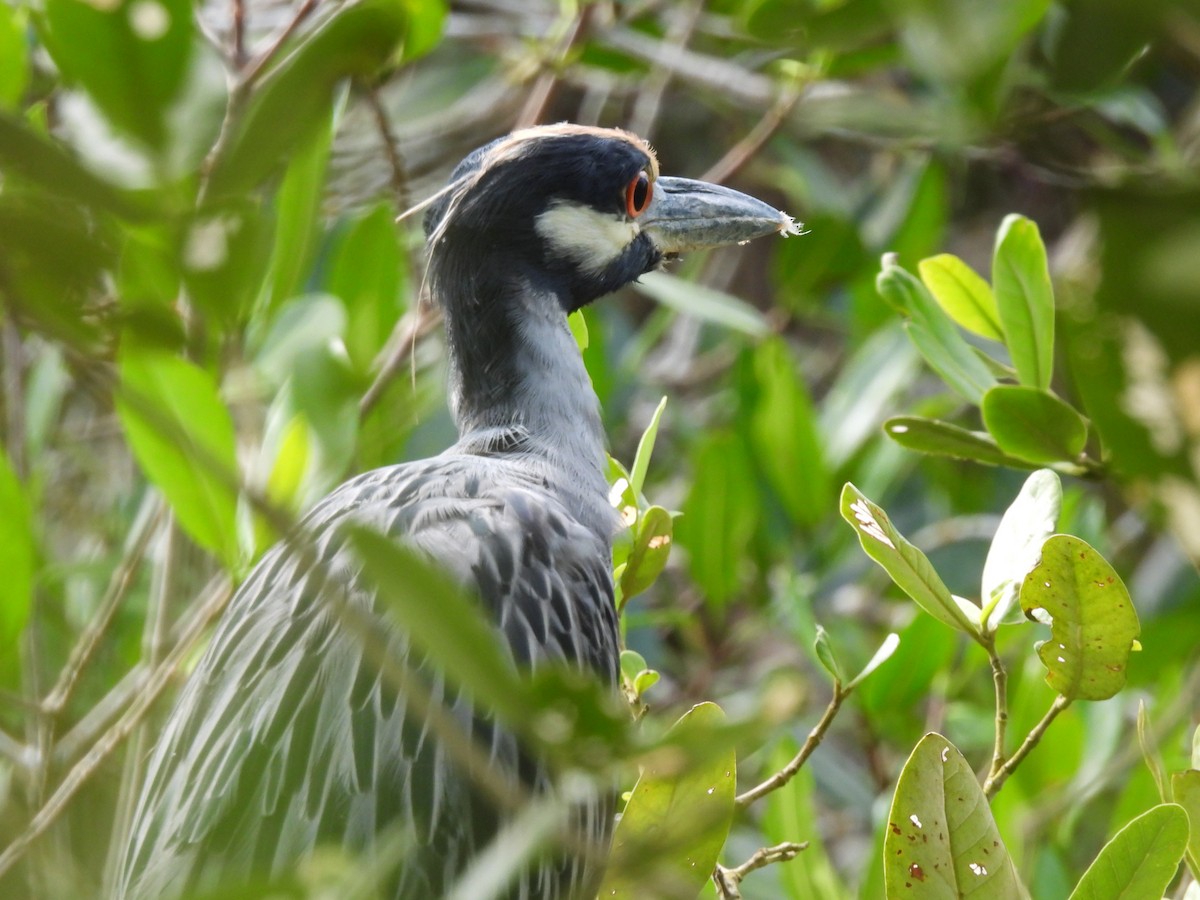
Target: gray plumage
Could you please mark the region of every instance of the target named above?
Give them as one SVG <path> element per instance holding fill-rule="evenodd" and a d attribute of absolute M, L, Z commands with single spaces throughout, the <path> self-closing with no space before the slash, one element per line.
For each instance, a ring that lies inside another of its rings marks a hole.
<path fill-rule="evenodd" d="M 662 179 L 656 195 L 657 163 L 647 144 L 620 131 L 554 126 L 515 133 L 468 156 L 428 216 L 430 290 L 445 312 L 451 367 L 451 405 L 461 439 L 439 457 L 367 472 L 336 489 L 306 516 L 300 528 L 308 550 L 280 544 L 268 552 L 234 596 L 150 757 L 118 884 L 119 897 L 162 898 L 282 876 L 321 844 L 369 854 L 379 833 L 402 825 L 413 843 L 388 892 L 396 898 L 433 898 L 447 891 L 511 813 L 496 808 L 366 654 L 361 637 L 346 629 L 336 610 L 341 603 L 364 613 L 391 656 L 418 673 L 435 704 L 449 712 L 501 776 L 535 793 L 552 789 L 555 774 L 455 691 L 387 618 L 340 529 L 353 522 L 409 544 L 446 569 L 477 597 L 501 644 L 520 670 L 555 660 L 587 670 L 612 687 L 617 679 L 619 644 L 610 568 L 615 515 L 607 500 L 603 435 L 597 401 L 563 315 L 655 268 L 664 254 L 792 229 L 791 219 L 750 197 L 682 179 Z M 506 896 L 549 900 L 594 894 L 601 871 L 596 855 L 562 850 L 524 869 Z M 602 795 L 572 810 L 572 843 L 604 850 L 611 834 L 611 799 Z"/>

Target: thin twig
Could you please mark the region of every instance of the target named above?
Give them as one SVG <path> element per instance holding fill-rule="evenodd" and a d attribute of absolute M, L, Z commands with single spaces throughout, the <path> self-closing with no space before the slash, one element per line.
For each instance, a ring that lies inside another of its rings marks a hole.
<path fill-rule="evenodd" d="M 995 713 L 993 755 L 988 774 L 987 782 L 996 777 L 1004 765 L 1006 736 L 1008 720 L 1007 699 L 1007 673 L 1002 660 L 996 651 L 994 635 L 983 645 L 988 654 L 993 674 L 995 697 Z"/>
<path fill-rule="evenodd" d="M 41 703 L 46 714 L 52 717 L 60 716 L 72 696 L 82 672 L 105 637 L 117 611 L 126 596 L 140 565 L 148 544 L 161 519 L 163 508 L 157 494 L 149 493 L 146 498 L 140 519 L 128 543 L 125 554 L 111 576 L 107 590 L 88 626 L 73 647 L 67 662 L 60 672 L 57 682 Z"/>
<path fill-rule="evenodd" d="M 364 90 L 364 97 L 371 112 L 384 149 L 390 170 L 390 182 L 397 210 L 407 210 L 410 205 L 410 199 L 406 166 L 400 153 L 398 143 L 392 131 L 390 119 L 381 99 L 378 86 L 371 85 Z"/>
<path fill-rule="evenodd" d="M 838 682 L 834 686 L 834 693 L 820 720 L 809 733 L 803 745 L 793 759 L 780 770 L 755 787 L 739 795 L 735 801 L 738 807 L 745 808 L 764 796 L 786 785 L 799 771 L 823 739 L 842 705 L 851 692 Z"/>
<path fill-rule="evenodd" d="M 528 98 L 517 119 L 516 129 L 532 126 L 542 121 L 559 78 L 558 69 L 579 41 L 585 38 L 589 30 L 592 16 L 596 8 L 596 4 L 586 4 L 574 19 L 571 26 L 554 55 L 555 65 L 539 75 L 534 85 L 529 91 Z"/>
<path fill-rule="evenodd" d="M 762 147 L 779 128 L 800 99 L 801 90 L 795 89 L 786 93 L 773 103 L 750 131 L 701 176 L 702 180 L 721 183 L 733 176 L 751 159 L 760 151 Z"/>
<path fill-rule="evenodd" d="M 27 826 L 0 855 L 0 878 L 5 874 L 40 836 L 46 832 L 67 808 L 72 798 L 109 756 L 132 732 L 173 677 L 177 669 L 189 655 L 210 621 L 223 609 L 232 592 L 232 587 L 212 598 L 194 621 L 193 628 L 184 634 L 161 664 L 154 669 L 146 685 L 120 720 L 100 737 L 84 756 L 65 776 L 52 795 L 30 820 Z"/>
<path fill-rule="evenodd" d="M 245 64 L 246 59 L 245 44 L 245 35 L 246 17 L 245 0 L 232 0 L 232 14 L 231 55 L 235 69 L 241 69 Z"/>
<path fill-rule="evenodd" d="M 648 140 L 653 138 L 653 127 L 658 118 L 663 97 L 673 78 L 673 70 L 668 66 L 656 66 L 642 83 L 635 98 L 629 121 L 630 130 Z M 686 7 L 675 14 L 664 38 L 664 44 L 678 53 L 682 53 L 690 41 L 704 3 L 693 0 Z"/>
<path fill-rule="evenodd" d="M 789 861 L 808 848 L 810 842 L 785 842 L 774 846 L 760 848 L 745 862 L 732 869 L 717 864 L 712 876 L 720 900 L 741 900 L 740 882 L 751 872 L 772 864 Z"/>
<path fill-rule="evenodd" d="M 1073 702 L 1062 695 L 1058 695 L 1045 715 L 1029 733 L 1018 750 L 993 774 L 989 775 L 984 784 L 983 789 L 986 797 L 990 800 L 999 790 L 1012 773 L 1037 744 L 1055 718 Z"/>
<path fill-rule="evenodd" d="M 105 890 L 103 896 L 112 896 L 126 845 L 142 780 L 146 748 L 153 738 L 144 718 L 134 730 L 125 759 L 110 831 L 111 836 L 103 874 Z M 162 659 L 167 636 L 167 609 L 175 588 L 176 560 L 180 535 L 173 515 L 168 515 L 162 534 L 162 549 L 152 583 L 142 637 L 142 661 L 151 667 L 157 666 Z"/>
<path fill-rule="evenodd" d="M 277 34 L 268 47 L 261 52 L 247 65 L 240 72 L 238 85 L 236 89 L 243 93 L 251 87 L 289 39 L 306 19 L 314 12 L 321 0 L 304 0 L 290 21 Z"/>

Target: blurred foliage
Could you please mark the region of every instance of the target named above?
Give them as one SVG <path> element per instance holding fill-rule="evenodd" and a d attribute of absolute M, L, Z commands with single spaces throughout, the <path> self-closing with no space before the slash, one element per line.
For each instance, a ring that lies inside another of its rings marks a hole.
<path fill-rule="evenodd" d="M 794 778 L 751 804 L 723 787 L 713 818 L 729 839 L 686 833 L 664 869 L 720 851 L 726 887 L 756 898 L 879 898 L 906 873 L 883 861 L 901 788 L 986 777 L 978 820 L 1004 847 L 993 871 L 1015 872 L 1032 897 L 1105 897 L 1127 888 L 1183 896 L 1200 852 L 1171 801 L 1195 811 L 1200 525 L 1200 8 L 1194 0 L 621 0 L 551 3 L 305 0 L 193 5 L 172 0 L 5 2 L 0 13 L 0 795 L 0 896 L 76 897 L 107 886 L 148 745 L 232 583 L 316 499 L 353 471 L 438 452 L 454 439 L 443 401 L 444 351 L 434 312 L 421 302 L 420 216 L 392 219 L 435 191 L 465 152 L 520 125 L 561 120 L 624 126 L 654 141 L 665 172 L 729 181 L 804 220 L 806 235 L 693 257 L 587 309 L 584 352 L 612 439 L 614 497 L 628 526 L 616 550 L 624 633 L 623 692 L 640 713 L 636 726 L 587 687 L 551 673 L 499 711 L 556 757 L 632 786 L 643 763 L 643 792 L 671 818 L 697 818 L 691 797 L 663 801 L 664 778 L 699 785 L 735 752 L 742 792 L 803 757 Z M 408 620 L 477 689 L 503 684 L 479 632 Z M 376 875 L 334 855 L 290 875 L 287 895 L 370 896 Z M 996 661 L 1007 687 L 1007 760 L 1031 733 L 1041 738 L 1009 773 L 996 769 Z M 1047 538 L 1059 542 L 1043 565 L 1080 590 L 1051 602 L 1024 584 Z M 1053 645 L 1077 612 L 1077 635 L 1098 622 L 1106 654 L 1068 641 L 1084 669 L 1065 671 Z M 1114 620 L 1086 585 L 1112 576 L 1132 597 L 1135 619 Z M 1123 667 L 1092 704 L 1070 678 L 1092 665 Z M 758 848 L 806 841 L 799 858 L 748 867 Z M 407 588 L 439 589 L 432 573 L 391 596 L 401 618 L 421 612 Z M 365 539 L 365 563 L 385 570 L 397 550 Z M 623 861 L 618 883 L 661 884 Z M 521 822 L 544 837 L 546 813 L 535 804 Z M 668 727 L 702 701 L 699 716 L 705 728 Z M 1022 607 L 1054 619 L 1053 632 L 1023 619 Z M 1102 572 L 1069 564 L 1066 540 Z M 951 854 L 967 882 L 981 859 Z M 1104 860 L 1144 860 L 1124 876 Z"/>

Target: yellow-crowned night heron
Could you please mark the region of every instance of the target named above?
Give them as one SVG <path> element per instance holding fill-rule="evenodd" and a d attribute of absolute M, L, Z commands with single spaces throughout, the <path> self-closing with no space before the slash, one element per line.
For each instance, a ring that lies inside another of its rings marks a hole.
<path fill-rule="evenodd" d="M 605 479 L 604 440 L 595 394 L 565 321 L 567 314 L 653 270 L 668 255 L 793 230 L 789 217 L 746 195 L 700 182 L 659 176 L 657 160 L 646 142 L 621 131 L 561 125 L 522 130 L 482 147 L 463 160 L 426 218 L 430 291 L 444 310 L 451 364 L 451 404 L 461 439 L 438 457 L 368 472 L 342 485 L 307 514 L 302 529 L 316 541 L 308 557 L 282 543 L 269 551 L 237 592 L 178 702 L 150 759 L 119 883 L 120 895 L 156 899 L 282 874 L 322 843 L 366 851 L 379 831 L 404 822 L 417 847 L 395 877 L 394 897 L 426 899 L 440 897 L 504 820 L 395 691 L 328 607 L 328 585 L 306 568 L 315 557 L 341 573 L 358 571 L 338 529 L 350 521 L 396 536 L 429 556 L 475 593 L 517 667 L 553 660 L 584 667 L 611 684 L 617 678 L 618 638 L 610 569 L 615 520 Z M 536 793 L 550 782 L 542 766 L 520 752 L 513 737 L 478 714 L 435 673 L 426 672 L 431 697 L 461 722 L 498 768 Z M 562 898 L 594 892 L 599 872 L 595 861 L 565 853 L 525 871 L 508 895 L 523 898 Z M 585 837 L 604 848 L 612 825 L 610 804 L 599 802 L 576 818 Z M 372 590 L 352 574 L 340 583 L 338 601 L 373 612 Z M 393 634 L 392 649 L 407 653 L 404 637 Z"/>

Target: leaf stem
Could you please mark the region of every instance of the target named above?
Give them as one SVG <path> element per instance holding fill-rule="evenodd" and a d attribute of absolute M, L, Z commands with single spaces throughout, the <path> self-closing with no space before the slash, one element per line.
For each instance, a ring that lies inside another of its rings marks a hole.
<path fill-rule="evenodd" d="M 990 800 L 999 790 L 1012 773 L 1037 744 L 1055 718 L 1073 702 L 1062 695 L 1058 695 L 1045 715 L 1029 733 L 1017 751 L 995 771 L 990 773 L 983 786 L 985 796 Z"/>
<path fill-rule="evenodd" d="M 835 681 L 833 696 L 817 724 L 809 733 L 803 745 L 794 758 L 780 770 L 753 788 L 737 796 L 735 803 L 740 808 L 745 808 L 764 796 L 783 787 L 796 775 L 821 742 L 845 700 L 852 693 L 851 689 L 843 686 L 840 681 Z"/>
<path fill-rule="evenodd" d="M 719 900 L 741 900 L 740 883 L 750 872 L 771 864 L 789 861 L 808 848 L 810 842 L 786 842 L 770 847 L 761 848 L 742 864 L 732 869 L 717 864 L 712 876 Z"/>
<path fill-rule="evenodd" d="M 994 635 L 989 635 L 986 641 L 981 642 L 988 655 L 992 670 L 995 694 L 995 717 L 993 755 L 985 784 L 990 783 L 1002 769 L 1005 763 L 1005 748 L 1007 727 L 1009 718 L 1007 707 L 1007 672 L 1002 660 L 996 651 Z M 987 623 L 986 615 L 982 622 Z"/>

